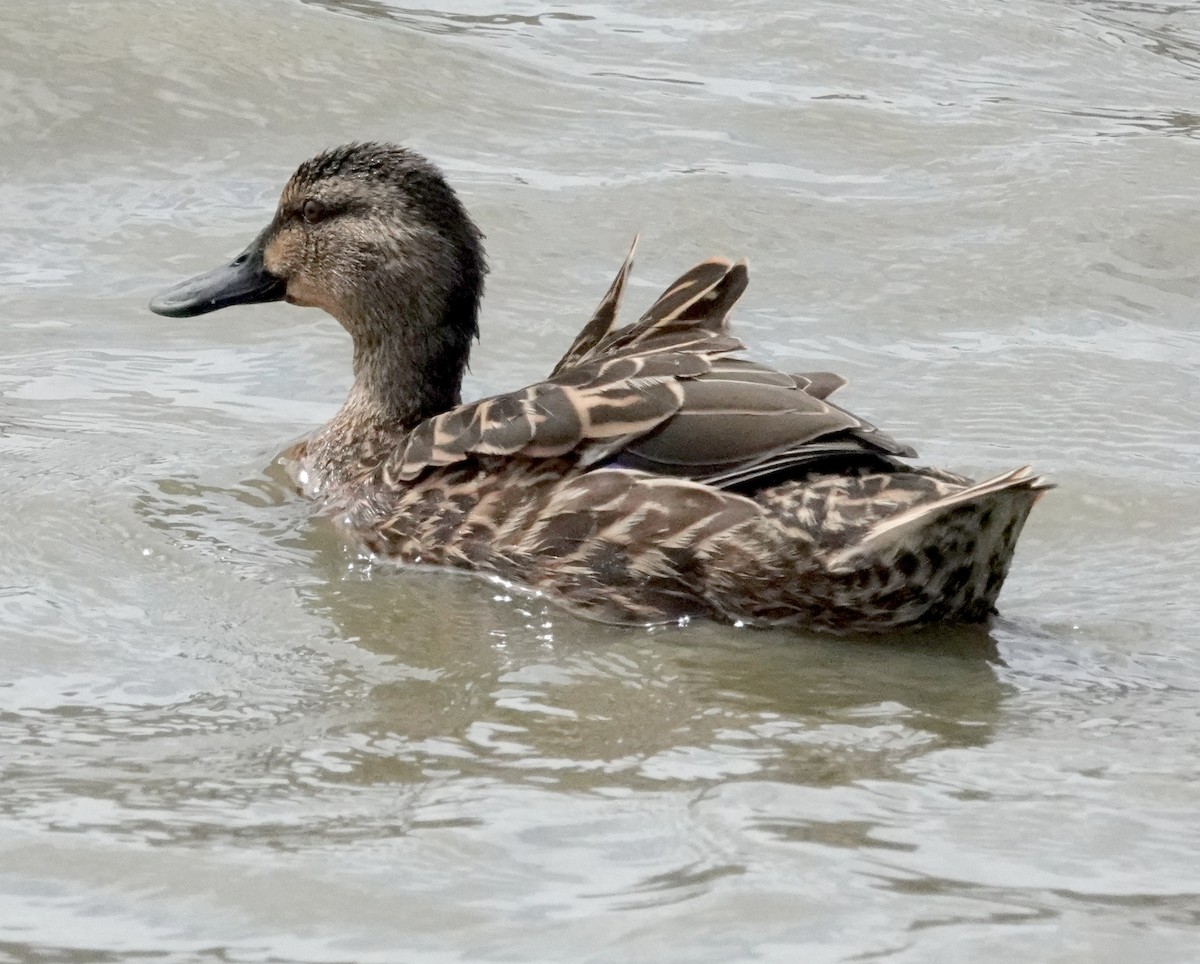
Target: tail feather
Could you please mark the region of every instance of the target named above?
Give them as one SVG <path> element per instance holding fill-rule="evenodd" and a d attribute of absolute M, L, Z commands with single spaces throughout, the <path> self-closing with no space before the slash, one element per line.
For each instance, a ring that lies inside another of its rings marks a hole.
<path fill-rule="evenodd" d="M 855 573 L 869 573 L 891 589 L 891 613 L 911 624 L 945 621 L 979 622 L 994 614 L 996 599 L 1007 576 L 1019 534 L 1033 505 L 1051 485 L 1026 466 L 901 512 L 874 525 L 858 542 L 829 559 L 830 573 L 856 579 Z"/>
<path fill-rule="evenodd" d="M 922 535 L 950 512 L 973 505 L 979 518 L 979 527 L 986 527 L 992 513 L 1006 509 L 1016 530 L 1012 535 L 1014 541 L 1029 511 L 1043 493 L 1055 486 L 1033 473 L 1030 466 L 1023 466 L 933 501 L 915 506 L 876 524 L 858 541 L 830 558 L 829 565 L 834 570 L 852 567 L 858 558 L 880 556 L 922 542 Z"/>

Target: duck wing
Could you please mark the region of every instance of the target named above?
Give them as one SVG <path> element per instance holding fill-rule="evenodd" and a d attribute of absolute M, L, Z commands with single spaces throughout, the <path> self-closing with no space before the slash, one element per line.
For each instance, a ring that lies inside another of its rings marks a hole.
<path fill-rule="evenodd" d="M 551 373 L 551 377 L 576 364 L 584 357 L 606 336 L 614 329 L 625 284 L 631 270 L 639 238 L 635 235 L 628 253 L 621 267 L 590 321 L 584 327 Z"/>
<path fill-rule="evenodd" d="M 849 383 L 847 379 L 834 373 L 826 372 L 810 372 L 796 374 L 792 376 L 803 390 L 814 397 L 824 399 Z"/>
<path fill-rule="evenodd" d="M 715 258 L 699 263 L 670 286 L 635 324 L 614 329 L 617 308 L 632 260 L 633 248 L 595 314 L 547 379 L 527 388 L 464 405 L 419 424 L 385 468 L 388 477 L 410 481 L 429 468 L 447 466 L 474 456 L 573 457 L 582 467 L 601 463 L 726 487 L 833 457 L 913 456 L 915 452 L 825 399 L 845 381 L 832 373 L 788 374 L 732 355 L 745 347 L 727 331 L 728 313 L 747 285 L 747 263 Z"/>
<path fill-rule="evenodd" d="M 615 460 L 618 465 L 664 475 L 687 478 L 724 488 L 735 486 L 766 476 L 836 458 L 862 461 L 872 457 L 913 457 L 915 452 L 878 430 L 870 423 L 807 391 L 807 380 L 734 359 L 716 358 L 710 372 L 684 382 L 684 401 L 673 418 L 626 445 Z"/>

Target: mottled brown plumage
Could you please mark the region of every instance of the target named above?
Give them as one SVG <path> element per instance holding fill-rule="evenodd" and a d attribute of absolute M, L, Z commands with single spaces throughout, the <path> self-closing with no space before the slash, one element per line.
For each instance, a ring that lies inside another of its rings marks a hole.
<path fill-rule="evenodd" d="M 306 493 L 331 508 L 370 551 L 389 559 L 466 568 L 536 587 L 584 616 L 612 622 L 649 623 L 698 616 L 757 625 L 788 625 L 838 631 L 876 631 L 948 620 L 979 621 L 991 614 L 1023 523 L 1046 483 L 1023 468 L 981 483 L 904 462 L 916 453 L 827 399 L 845 380 L 830 373 L 787 374 L 737 356 L 744 347 L 728 330 L 728 313 L 748 283 L 746 263 L 710 258 L 680 276 L 634 324 L 619 328 L 617 316 L 633 250 L 592 317 L 544 382 L 463 406 L 459 396 L 485 271 L 480 234 L 439 172 L 419 155 L 391 145 L 362 144 L 339 148 L 306 162 L 288 182 L 272 223 L 233 264 L 170 289 L 151 304 L 160 314 L 191 315 L 231 304 L 280 299 L 322 307 L 341 322 L 353 338 L 355 383 L 340 413 L 294 452 L 296 478 Z"/>

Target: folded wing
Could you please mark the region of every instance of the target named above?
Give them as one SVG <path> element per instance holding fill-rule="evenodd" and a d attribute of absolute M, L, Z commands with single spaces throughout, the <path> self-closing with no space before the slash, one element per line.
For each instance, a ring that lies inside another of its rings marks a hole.
<path fill-rule="evenodd" d="M 450 465 L 473 456 L 572 457 L 584 466 L 600 463 L 727 487 L 834 458 L 912 457 L 914 452 L 826 399 L 846 382 L 832 373 L 788 374 L 732 355 L 745 347 L 727 331 L 728 313 L 747 285 L 747 264 L 715 258 L 699 263 L 670 286 L 635 324 L 617 329 L 616 313 L 632 261 L 633 248 L 596 312 L 547 379 L 522 390 L 464 405 L 422 423 L 411 433 L 407 445 L 386 465 L 389 476 L 409 481 L 430 468 Z"/>

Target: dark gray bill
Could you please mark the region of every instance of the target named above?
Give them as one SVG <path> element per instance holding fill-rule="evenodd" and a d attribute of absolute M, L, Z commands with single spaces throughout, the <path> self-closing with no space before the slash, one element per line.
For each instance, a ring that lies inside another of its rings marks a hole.
<path fill-rule="evenodd" d="M 269 273 L 263 265 L 263 252 L 269 228 L 263 231 L 244 251 L 228 264 L 180 283 L 158 294 L 150 303 L 149 308 L 155 313 L 170 317 L 191 317 L 233 305 L 280 301 L 285 295 L 286 285 L 283 280 Z"/>

